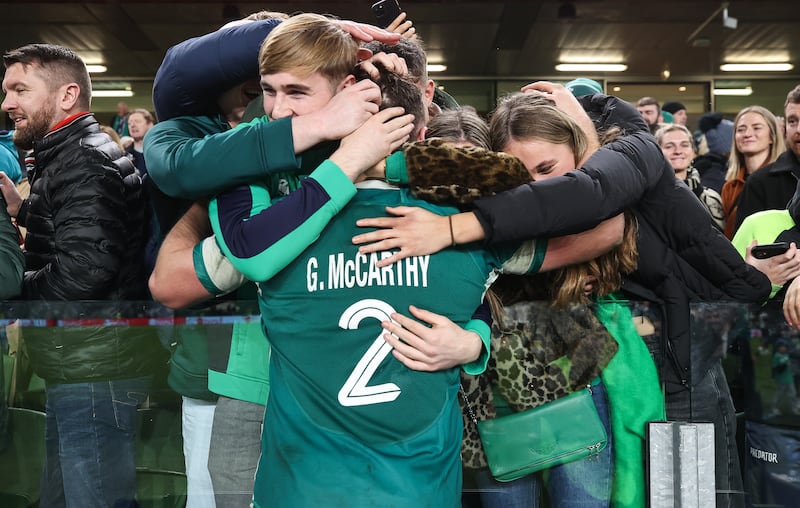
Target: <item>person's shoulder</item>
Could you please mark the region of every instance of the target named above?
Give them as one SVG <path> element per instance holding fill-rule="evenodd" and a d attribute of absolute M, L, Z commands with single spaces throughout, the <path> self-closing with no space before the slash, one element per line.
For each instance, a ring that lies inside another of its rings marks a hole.
<path fill-rule="evenodd" d="M 797 173 L 800 169 L 800 162 L 791 149 L 788 149 L 783 153 L 772 163 L 762 168 L 763 172 L 772 175 L 778 175 L 786 173 Z M 756 174 L 762 172 L 761 170 L 756 172 Z"/>
<path fill-rule="evenodd" d="M 780 221 L 788 219 L 791 220 L 791 216 L 788 210 L 784 209 L 770 209 L 756 212 L 746 217 L 743 221 L 742 226 L 746 223 L 750 225 L 757 226 L 758 224 L 762 224 L 770 222 Z"/>
<path fill-rule="evenodd" d="M 186 132 L 194 135 L 198 134 L 203 135 L 224 132 L 230 128 L 218 119 L 208 116 L 179 116 L 167 120 L 161 121 L 154 125 L 147 133 L 147 138 L 152 138 L 160 134 L 171 132 Z"/>

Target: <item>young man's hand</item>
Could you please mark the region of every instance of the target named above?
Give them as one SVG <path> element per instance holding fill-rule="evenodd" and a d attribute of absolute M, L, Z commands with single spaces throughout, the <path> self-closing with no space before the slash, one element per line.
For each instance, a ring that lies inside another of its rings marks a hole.
<path fill-rule="evenodd" d="M 309 127 L 320 132 L 328 140 L 339 140 L 350 134 L 360 127 L 378 111 L 381 99 L 380 88 L 374 82 L 365 79 L 345 88 L 334 96 L 321 110 L 304 116 L 310 123 Z M 305 118 L 301 116 L 293 119 L 293 122 Z"/>
<path fill-rule="evenodd" d="M 402 107 L 392 107 L 377 113 L 351 134 L 343 138 L 340 146 L 330 158 L 335 163 L 354 181 L 365 171 L 371 168 L 398 148 L 407 140 L 414 127 L 414 115 L 405 115 Z"/>
<path fill-rule="evenodd" d="M 384 52 L 380 52 L 373 55 L 367 59 L 359 63 L 363 70 L 373 79 L 378 79 L 380 76 L 380 72 L 375 64 L 379 63 L 388 71 L 401 76 L 406 76 L 408 72 L 407 64 L 403 58 L 395 54 L 388 54 Z"/>

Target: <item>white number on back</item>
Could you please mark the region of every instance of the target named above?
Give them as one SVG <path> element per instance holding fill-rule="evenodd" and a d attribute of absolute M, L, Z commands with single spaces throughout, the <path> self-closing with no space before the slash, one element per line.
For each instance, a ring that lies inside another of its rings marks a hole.
<path fill-rule="evenodd" d="M 338 393 L 339 403 L 344 406 L 357 406 L 395 401 L 402 391 L 395 383 L 387 383 L 371 386 L 367 385 L 379 366 L 390 352 L 392 348 L 382 337 L 384 332 L 381 328 L 381 331 L 367 351 L 359 361 Z M 339 326 L 344 329 L 357 329 L 361 321 L 366 318 L 374 318 L 380 321 L 390 320 L 394 309 L 388 303 L 375 299 L 366 299 L 355 303 L 346 309 L 340 317 Z"/>

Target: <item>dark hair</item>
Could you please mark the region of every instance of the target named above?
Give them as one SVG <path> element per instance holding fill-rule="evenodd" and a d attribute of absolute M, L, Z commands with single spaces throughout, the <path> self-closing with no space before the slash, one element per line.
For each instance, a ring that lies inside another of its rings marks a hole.
<path fill-rule="evenodd" d="M 26 67 L 33 65 L 40 67 L 44 79 L 52 91 L 68 83 L 76 83 L 80 90 L 78 102 L 81 107 L 88 110 L 91 99 L 91 82 L 84 62 L 75 52 L 62 46 L 46 44 L 30 44 L 6 52 L 3 56 L 3 62 L 6 69 L 10 66 L 19 63 Z"/>
<path fill-rule="evenodd" d="M 681 110 L 686 110 L 685 105 L 679 102 L 675 101 L 668 101 L 663 104 L 662 110 L 667 112 L 673 114 Z"/>
<path fill-rule="evenodd" d="M 800 84 L 796 85 L 787 95 L 786 102 L 785 100 L 784 108 L 790 104 L 800 104 Z"/>
<path fill-rule="evenodd" d="M 395 44 L 388 44 L 377 41 L 373 41 L 362 44 L 363 48 L 368 49 L 374 53 L 383 52 L 389 54 L 395 54 L 404 59 L 408 70 L 408 75 L 411 80 L 420 85 L 424 85 L 427 80 L 427 57 L 422 43 L 418 40 L 413 40 L 402 38 Z"/>
<path fill-rule="evenodd" d="M 491 151 L 491 144 L 488 124 L 477 112 L 472 106 L 465 106 L 459 109 L 445 110 L 435 116 L 430 120 L 426 134 L 426 138 L 441 138 L 447 141 L 460 142 L 468 142 L 476 146 Z"/>
<path fill-rule="evenodd" d="M 425 108 L 421 90 L 409 80 L 385 69 L 379 62 L 376 66 L 381 74 L 377 79 L 370 77 L 359 65 L 355 68 L 354 75 L 357 80 L 372 79 L 380 87 L 382 99 L 380 106 L 381 110 L 391 107 L 399 106 L 404 108 L 406 114 L 414 114 L 414 129 L 409 138 L 411 140 L 416 140 L 425 124 Z"/>

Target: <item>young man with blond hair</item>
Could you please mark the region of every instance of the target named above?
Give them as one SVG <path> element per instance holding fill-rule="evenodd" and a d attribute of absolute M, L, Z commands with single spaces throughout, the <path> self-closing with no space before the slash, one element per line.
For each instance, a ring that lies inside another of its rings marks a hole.
<path fill-rule="evenodd" d="M 415 131 L 418 138 L 425 117 L 421 93 L 415 85 L 392 76 L 381 90 L 384 105 L 399 94 L 405 110 L 414 112 L 416 127 L 396 106 L 381 110 L 341 143 L 340 147 L 299 187 L 307 203 L 303 215 L 276 222 L 282 203 L 271 205 L 271 182 L 234 189 L 217 197 L 210 205 L 211 221 L 222 250 L 236 268 L 259 284 L 262 324 L 273 348 L 270 361 L 270 399 L 266 412 L 253 506 L 458 506 L 461 492 L 460 413 L 456 399 L 459 378 L 457 366 L 430 373 L 411 370 L 393 358 L 380 324 L 413 303 L 442 311 L 456 323 L 466 323 L 480 301 L 493 267 L 500 265 L 500 257 L 470 249 L 416 258 L 399 268 L 376 269 L 377 256 L 361 256 L 349 240 L 357 230 L 354 220 L 402 203 L 422 203 L 405 191 L 359 175 L 376 167 Z M 358 82 L 351 73 L 356 63 L 352 47 L 329 20 L 320 16 L 300 15 L 285 22 L 268 36 L 259 55 L 265 110 L 272 118 L 307 115 Z M 311 246 L 300 238 L 321 224 L 325 226 Z M 446 298 L 453 290 L 462 296 L 457 302 Z M 536 268 L 534 255 L 526 266 Z"/>

